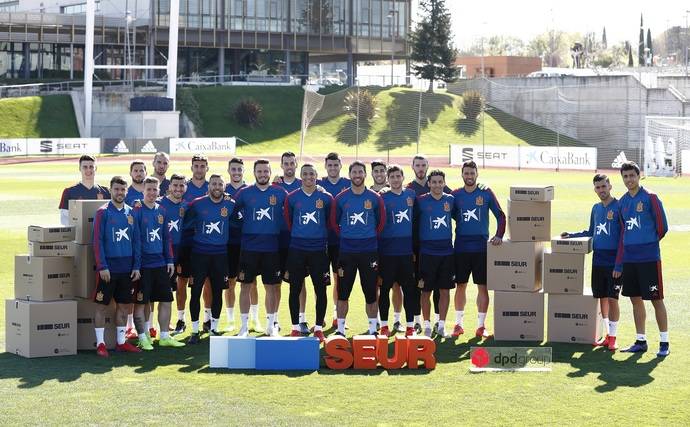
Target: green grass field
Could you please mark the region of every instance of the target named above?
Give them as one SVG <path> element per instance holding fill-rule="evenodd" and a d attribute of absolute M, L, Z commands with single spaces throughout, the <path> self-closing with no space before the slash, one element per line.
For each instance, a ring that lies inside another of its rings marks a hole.
<path fill-rule="evenodd" d="M 73 107 L 69 95 L 53 95 L 49 96 L 38 96 L 19 98 L 0 99 L 0 137 L 9 138 L 36 137 L 50 137 L 54 138 L 65 137 L 78 137 L 79 135 Z"/>
<path fill-rule="evenodd" d="M 551 373 L 469 373 L 469 347 L 478 343 L 466 335 L 455 341 L 438 342 L 436 370 L 358 371 L 335 372 L 323 368 L 317 372 L 297 373 L 210 370 L 208 366 L 208 341 L 194 348 L 160 349 L 141 355 L 114 354 L 104 361 L 88 351 L 72 357 L 27 360 L 7 353 L 0 354 L 0 393 L 5 396 L 0 424 L 69 424 L 302 425 L 466 425 L 689 425 L 690 415 L 685 405 L 690 394 L 688 300 L 690 296 L 690 265 L 687 261 L 690 202 L 687 196 L 688 179 L 647 178 L 643 183 L 647 188 L 661 195 L 672 230 L 662 242 L 666 299 L 670 321 L 672 353 L 665 361 L 653 356 L 659 341 L 653 315 L 648 306 L 647 332 L 651 351 L 640 356 L 594 350 L 589 345 L 541 344 L 552 347 L 555 362 Z M 13 255 L 26 252 L 26 225 L 58 222 L 57 207 L 61 189 L 79 179 L 74 162 L 50 162 L 0 166 L 0 239 L 3 248 L 0 260 L 0 298 L 13 298 Z M 504 207 L 509 185 L 519 183 L 555 184 L 557 197 L 553 204 L 553 232 L 585 229 L 596 197 L 591 188 L 591 173 L 565 172 L 485 170 L 479 180 L 493 187 Z M 366 324 L 361 293 L 355 290 L 351 304 L 350 333 L 363 332 Z M 624 346 L 634 339 L 630 302 L 623 298 L 619 342 Z M 101 183 L 114 174 L 126 174 L 127 163 L 108 161 L 100 164 Z M 473 330 L 476 323 L 475 292 L 469 286 L 466 329 Z M 280 315 L 282 325 L 288 324 L 287 290 L 284 286 Z M 448 169 L 451 188 L 460 184 L 457 169 Z M 188 163 L 174 162 L 170 171 L 188 172 Z M 619 176 L 612 176 L 615 194 L 620 195 L 623 187 Z M 214 161 L 211 171 L 224 173 L 225 165 Z M 0 348 L 4 348 L 4 326 L 0 321 Z M 508 345 L 490 340 L 484 345 Z M 313 324 L 314 314 L 309 309 L 308 318 Z M 4 320 L 4 303 L 0 315 Z"/>

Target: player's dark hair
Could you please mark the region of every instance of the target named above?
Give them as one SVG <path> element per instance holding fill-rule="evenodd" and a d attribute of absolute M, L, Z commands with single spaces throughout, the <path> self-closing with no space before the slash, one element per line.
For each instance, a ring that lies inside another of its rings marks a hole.
<path fill-rule="evenodd" d="M 404 173 L 401 167 L 395 164 L 390 166 L 387 169 L 387 176 L 389 177 L 392 173 L 396 172 L 400 172 L 404 177 Z"/>
<path fill-rule="evenodd" d="M 148 184 L 152 184 L 159 185 L 160 183 L 160 182 L 157 178 L 153 177 L 147 177 L 144 181 L 144 185 Z"/>
<path fill-rule="evenodd" d="M 95 157 L 91 155 L 85 154 L 86 155 L 82 155 L 79 159 L 79 166 L 81 166 L 82 162 L 87 161 L 96 162 L 96 158 Z"/>
<path fill-rule="evenodd" d="M 605 181 L 608 183 L 610 182 L 608 176 L 604 174 L 596 174 L 593 178 L 593 184 L 597 184 L 596 183 L 601 181 Z"/>
<path fill-rule="evenodd" d="M 146 167 L 145 163 L 141 160 L 137 159 L 137 160 L 132 161 L 130 165 L 130 173 L 131 173 L 134 167 L 134 166 L 141 165 L 143 166 L 145 171 L 146 171 Z"/>
<path fill-rule="evenodd" d="M 176 174 L 172 174 L 172 175 L 170 178 L 170 182 L 174 181 L 175 180 L 179 180 L 186 181 L 186 177 L 184 175 Z"/>
<path fill-rule="evenodd" d="M 284 152 L 281 156 L 281 165 L 285 157 L 296 157 L 296 156 L 293 152 L 287 151 L 288 152 Z"/>
<path fill-rule="evenodd" d="M 620 170 L 621 175 L 622 175 L 624 171 L 634 170 L 638 176 L 640 175 L 640 171 L 639 167 L 635 162 L 631 161 L 626 161 L 628 162 L 625 162 L 621 165 Z"/>
<path fill-rule="evenodd" d="M 219 174 L 212 174 L 209 178 L 209 182 L 213 179 L 221 179 L 219 180 L 223 181 L 223 177 Z"/>
<path fill-rule="evenodd" d="M 433 170 L 429 173 L 428 178 L 430 179 L 435 176 L 441 176 L 444 180 L 445 182 L 445 174 L 442 170 L 436 169 L 434 170 Z"/>
<path fill-rule="evenodd" d="M 476 172 L 478 169 L 477 164 L 473 161 L 470 160 L 463 163 L 461 170 L 462 171 L 464 171 L 465 168 L 471 168 L 475 170 Z"/>
<path fill-rule="evenodd" d="M 421 154 L 418 154 L 413 157 L 412 161 L 413 165 L 415 160 L 419 160 L 428 161 L 428 160 L 425 155 Z"/>
<path fill-rule="evenodd" d="M 309 163 L 305 163 L 301 166 L 300 170 L 308 167 L 311 168 L 316 169 L 313 164 Z"/>
<path fill-rule="evenodd" d="M 332 153 L 328 153 L 324 161 L 329 161 L 327 160 L 336 161 L 341 161 L 341 159 L 338 153 L 334 152 L 330 152 Z"/>
<path fill-rule="evenodd" d="M 110 188 L 112 188 L 114 184 L 124 185 L 127 186 L 127 181 L 121 176 L 113 176 L 110 181 Z"/>
<path fill-rule="evenodd" d="M 269 160 L 265 159 L 258 159 L 254 162 L 253 169 L 256 170 L 257 165 L 265 164 L 270 166 L 270 164 Z"/>
<path fill-rule="evenodd" d="M 205 155 L 201 154 L 197 154 L 193 155 L 191 160 L 192 164 L 195 162 L 205 162 L 208 166 L 208 159 Z"/>
<path fill-rule="evenodd" d="M 382 167 L 386 168 L 386 164 L 381 160 L 375 160 L 371 162 L 371 166 L 372 172 L 374 168 L 382 166 Z"/>
<path fill-rule="evenodd" d="M 233 157 L 233 158 L 229 160 L 228 165 L 229 167 L 232 163 L 236 163 L 239 164 L 244 165 L 244 163 L 242 159 L 237 157 Z"/>
<path fill-rule="evenodd" d="M 366 174 L 366 165 L 362 162 L 357 160 L 355 161 L 349 165 L 349 172 L 351 172 L 352 171 L 354 167 L 361 167 L 364 171 Z"/>

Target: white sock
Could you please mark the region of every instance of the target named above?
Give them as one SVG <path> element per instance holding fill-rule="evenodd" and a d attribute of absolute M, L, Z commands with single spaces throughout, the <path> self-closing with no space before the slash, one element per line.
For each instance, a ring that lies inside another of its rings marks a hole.
<path fill-rule="evenodd" d="M 299 323 L 306 323 L 306 314 L 304 312 L 300 312 L 299 315 Z"/>
<path fill-rule="evenodd" d="M 339 333 L 345 334 L 345 319 L 343 318 L 338 318 L 337 321 L 337 329 Z"/>
<path fill-rule="evenodd" d="M 267 333 L 273 330 L 273 326 L 275 321 L 275 315 L 272 313 L 271 313 L 267 315 L 267 324 L 266 331 Z"/>
<path fill-rule="evenodd" d="M 95 328 L 96 341 L 97 345 L 104 343 L 104 328 Z"/>
<path fill-rule="evenodd" d="M 127 321 L 127 329 L 131 329 L 135 327 L 133 318 L 133 314 L 128 314 Z"/>
<path fill-rule="evenodd" d="M 178 321 L 180 321 L 184 322 L 185 320 L 185 310 L 178 310 Z"/>
<path fill-rule="evenodd" d="M 413 328 L 414 326 L 414 322 L 407 322 L 406 325 L 407 328 Z"/>
<path fill-rule="evenodd" d="M 445 329 L 445 321 L 440 319 L 438 327 L 438 331 L 444 331 Z"/>
<path fill-rule="evenodd" d="M 669 335 L 668 331 L 664 331 L 666 332 L 660 332 L 660 342 L 664 342 L 668 343 L 669 341 Z"/>
<path fill-rule="evenodd" d="M 617 326 L 618 322 L 616 321 L 609 321 L 608 334 L 609 336 L 616 337 L 617 331 Z"/>
<path fill-rule="evenodd" d="M 192 321 L 192 333 L 198 333 L 199 331 L 199 321 Z"/>
<path fill-rule="evenodd" d="M 426 329 L 430 329 L 431 325 L 430 327 L 430 321 L 428 320 L 424 320 L 424 326 L 423 324 L 425 330 Z"/>
<path fill-rule="evenodd" d="M 234 307 L 227 307 L 226 310 L 227 317 L 229 322 L 234 322 Z"/>
<path fill-rule="evenodd" d="M 377 312 L 377 320 L 380 324 L 381 320 L 380 312 Z"/>
<path fill-rule="evenodd" d="M 388 325 L 388 321 L 384 321 L 386 320 L 380 322 L 380 323 L 382 327 L 387 327 Z"/>
<path fill-rule="evenodd" d="M 278 317 L 278 312 L 274 312 L 273 315 L 274 323 L 278 323 L 279 322 Z"/>
<path fill-rule="evenodd" d="M 636 340 L 639 341 L 646 341 L 646 337 L 645 334 L 636 334 Z"/>
<path fill-rule="evenodd" d="M 609 318 L 602 318 L 602 330 L 606 333 L 608 333 L 609 327 Z"/>
<path fill-rule="evenodd" d="M 394 312 L 394 323 L 399 323 L 401 319 L 401 313 L 399 312 Z"/>
<path fill-rule="evenodd" d="M 316 325 L 315 323 L 314 327 L 314 331 L 322 331 L 322 326 L 320 325 Z"/>
<path fill-rule="evenodd" d="M 485 325 L 485 321 L 487 314 L 488 313 L 478 313 L 478 327 L 484 327 Z"/>
<path fill-rule="evenodd" d="M 440 314 L 438 313 L 434 313 L 434 323 L 436 323 L 440 321 Z"/>
<path fill-rule="evenodd" d="M 126 340 L 125 335 L 127 327 L 126 326 L 120 327 L 122 326 L 119 326 L 115 329 L 117 329 L 117 345 L 121 345 L 125 344 Z"/>
<path fill-rule="evenodd" d="M 421 315 L 415 315 L 414 318 L 414 323 L 419 324 L 423 323 L 422 322 L 421 317 Z"/>
<path fill-rule="evenodd" d="M 369 323 L 369 333 L 373 333 L 377 331 L 376 330 L 377 318 L 370 318 L 368 319 Z"/>
<path fill-rule="evenodd" d="M 211 309 L 209 308 L 205 308 L 204 311 L 204 323 L 210 321 L 211 317 Z"/>
<path fill-rule="evenodd" d="M 258 308 L 258 304 L 256 305 L 250 305 L 250 312 L 249 310 L 250 317 L 252 320 L 257 322 L 258 324 L 258 313 L 259 309 Z"/>
<path fill-rule="evenodd" d="M 462 327 L 463 327 L 464 315 L 464 310 L 456 310 L 456 324 L 461 326 Z"/>
<path fill-rule="evenodd" d="M 212 318 L 211 321 L 211 329 L 215 331 L 219 330 L 218 329 L 219 319 L 215 318 Z"/>
<path fill-rule="evenodd" d="M 248 328 L 248 324 L 249 314 L 247 313 L 241 313 L 240 317 L 241 319 L 241 329 L 243 330 L 247 330 Z"/>
<path fill-rule="evenodd" d="M 298 331 L 300 330 L 299 325 L 298 323 L 297 325 L 293 324 L 292 327 L 292 331 Z"/>
<path fill-rule="evenodd" d="M 333 308 L 333 316 L 336 320 L 337 318 L 337 305 L 334 305 Z"/>
<path fill-rule="evenodd" d="M 151 328 L 151 321 L 149 320 L 150 321 L 145 321 L 145 332 L 148 333 Z"/>
<path fill-rule="evenodd" d="M 160 338 L 164 340 L 164 339 L 168 339 L 170 337 L 169 333 L 170 335 L 169 331 L 161 331 L 160 334 Z"/>

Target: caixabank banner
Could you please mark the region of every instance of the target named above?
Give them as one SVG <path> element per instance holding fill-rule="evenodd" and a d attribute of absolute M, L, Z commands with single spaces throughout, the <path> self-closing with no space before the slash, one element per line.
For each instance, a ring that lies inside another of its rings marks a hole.
<path fill-rule="evenodd" d="M 495 167 L 541 169 L 595 170 L 597 166 L 597 149 L 590 147 L 553 147 L 531 146 L 527 145 L 523 146 L 461 145 L 450 145 L 450 165 L 461 165 L 467 161 L 473 161 L 481 167 Z"/>

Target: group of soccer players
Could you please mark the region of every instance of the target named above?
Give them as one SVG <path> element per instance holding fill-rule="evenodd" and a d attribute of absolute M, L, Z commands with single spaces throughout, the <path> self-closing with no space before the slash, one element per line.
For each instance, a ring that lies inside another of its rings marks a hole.
<path fill-rule="evenodd" d="M 471 275 L 477 287 L 478 326 L 474 334 L 482 339 L 490 336 L 484 324 L 490 300 L 486 285 L 486 244 L 501 245 L 507 220 L 492 190 L 477 183 L 478 171 L 475 162 L 466 162 L 460 169 L 464 185 L 453 191 L 447 187 L 443 170 L 428 171 L 428 160 L 419 154 L 412 159 L 413 179 L 406 186 L 403 168 L 378 161 L 371 163 L 374 186 L 366 188 L 367 165 L 357 160 L 348 166 L 349 179 L 341 176 L 342 161 L 336 152 L 328 154 L 323 163 L 328 176 L 320 179 L 314 164 L 299 165 L 293 152 L 281 155 L 282 174 L 273 178 L 270 162 L 261 158 L 253 163 L 254 184 L 245 184 L 243 159 L 233 158 L 228 162 L 229 183 L 219 173 L 208 176 L 208 158 L 196 154 L 191 161 L 191 178 L 176 174 L 166 177 L 170 159 L 165 152 L 154 155 L 154 173 L 148 176 L 145 162 L 137 160 L 130 164 L 130 187 L 122 176 L 113 176 L 107 189 L 95 184 L 96 159 L 86 154 L 79 159 L 82 182 L 65 190 L 59 208 L 65 210 L 69 199 L 111 199 L 95 214 L 93 243 L 99 279 L 93 297 L 99 308 L 96 315 L 97 355 L 109 356 L 103 338 L 107 307 L 116 306 L 117 351 L 153 350 L 152 341 L 158 333 L 152 326 L 153 304 L 158 302 L 159 345 L 177 347 L 186 345 L 172 337 L 186 331 L 185 314 L 188 287 L 192 325 L 187 344 L 198 344 L 201 332 L 220 336 L 219 321 L 225 299 L 228 325 L 225 331 L 234 331 L 235 286 L 239 282 L 240 336 L 247 336 L 251 330 L 271 336 L 281 335 L 278 317 L 282 282 L 289 283 L 290 336 L 311 334 L 323 342 L 329 285 L 333 284 L 333 327 L 338 335 L 345 335 L 349 301 L 357 273 L 365 300 L 369 334 L 422 333 L 447 338 L 463 334 L 467 284 Z M 599 208 L 593 208 L 591 229 L 579 234 L 593 236 L 595 249 L 593 280 L 595 297 L 602 298 L 602 312 L 610 314 L 608 336 L 600 344 L 615 348 L 615 328 L 618 312 L 614 289 L 623 270 L 624 294 L 632 297 L 639 337 L 630 351 L 645 351 L 643 299 L 652 299 L 659 319 L 665 315 L 657 244 L 666 229 L 650 241 L 648 220 L 666 226 L 659 200 L 642 189 L 612 205 L 609 191 L 605 197 L 598 177 L 594 185 L 608 218 L 612 208 L 624 216 L 629 208 L 640 214 L 644 232 L 632 237 L 611 220 L 606 240 L 600 239 Z M 307 322 L 305 279 L 310 276 L 315 296 L 315 325 L 310 329 Z M 256 277 L 260 275 L 265 289 L 266 327 L 260 327 Z M 445 319 L 450 306 L 450 289 L 455 289 L 456 322 L 450 334 L 446 332 Z M 660 281 L 652 292 L 639 291 L 655 271 Z M 173 298 L 177 302 L 178 320 L 174 329 L 169 327 Z M 489 239 L 489 215 L 495 216 L 496 232 Z M 614 234 L 621 233 L 625 251 L 617 250 Z M 668 333 L 662 332 L 662 351 L 668 352 Z M 392 291 L 394 325 L 388 325 Z M 656 243 L 656 261 L 645 258 Z M 432 299 L 435 313 L 433 330 L 431 326 Z M 204 321 L 200 323 L 202 299 L 204 304 Z M 137 346 L 128 343 L 128 338 L 137 338 Z M 403 306 L 406 322 L 400 321 Z M 455 221 L 455 241 L 451 222 Z"/>

